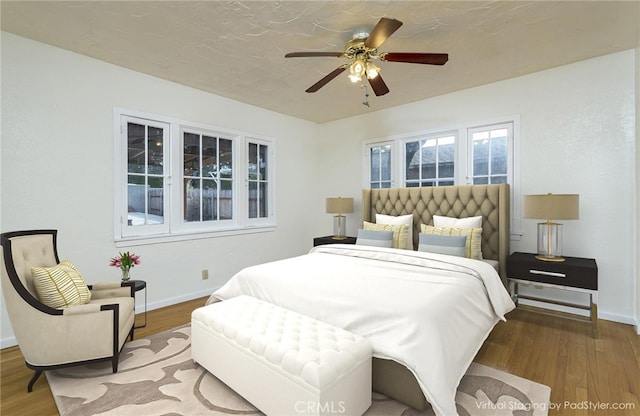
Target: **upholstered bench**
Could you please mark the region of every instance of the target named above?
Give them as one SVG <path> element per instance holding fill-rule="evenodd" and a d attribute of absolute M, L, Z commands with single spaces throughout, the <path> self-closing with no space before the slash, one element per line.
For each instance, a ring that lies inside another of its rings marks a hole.
<path fill-rule="evenodd" d="M 192 314 L 192 358 L 267 415 L 361 415 L 371 406 L 371 346 L 366 339 L 339 328 L 252 297 L 244 295 L 196 309 Z"/>

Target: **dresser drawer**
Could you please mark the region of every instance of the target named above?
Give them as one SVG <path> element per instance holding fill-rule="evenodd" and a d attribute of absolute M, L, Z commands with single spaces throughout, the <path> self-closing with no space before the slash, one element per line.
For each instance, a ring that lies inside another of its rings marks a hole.
<path fill-rule="evenodd" d="M 549 262 L 538 260 L 533 254 L 515 252 L 509 258 L 507 264 L 507 273 L 509 278 L 525 280 L 534 282 L 547 283 L 565 286 L 594 290 L 598 290 L 597 266 L 594 259 L 566 257 L 564 262 Z"/>

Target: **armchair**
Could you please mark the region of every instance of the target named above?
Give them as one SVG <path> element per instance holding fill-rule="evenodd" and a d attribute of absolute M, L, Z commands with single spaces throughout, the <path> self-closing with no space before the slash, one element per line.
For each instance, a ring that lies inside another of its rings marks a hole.
<path fill-rule="evenodd" d="M 60 263 L 57 251 L 57 230 L 30 230 L 4 233 L 0 235 L 0 243 L 2 247 L 2 267 L 1 271 L 2 289 L 6 307 L 15 336 L 28 368 L 36 371 L 28 384 L 28 392 L 32 391 L 34 384 L 43 371 L 100 361 L 111 360 L 113 372 L 117 372 L 119 354 L 128 337 L 133 339 L 135 314 L 134 282 L 113 282 L 88 286 L 92 299 L 87 303 L 57 309 L 46 305 L 39 300 L 31 271 L 31 267 L 52 267 Z"/>

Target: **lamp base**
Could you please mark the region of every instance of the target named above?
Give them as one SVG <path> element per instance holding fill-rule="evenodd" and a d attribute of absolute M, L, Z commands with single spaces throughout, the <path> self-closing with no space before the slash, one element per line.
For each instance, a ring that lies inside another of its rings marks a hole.
<path fill-rule="evenodd" d="M 565 260 L 565 258 L 561 257 L 555 257 L 543 255 L 536 255 L 535 258 L 542 261 L 553 262 L 564 262 Z"/>
<path fill-rule="evenodd" d="M 537 254 L 536 258 L 543 261 L 560 262 L 565 260 L 562 257 L 562 224 L 555 223 L 549 220 L 544 223 L 538 223 L 537 246 Z M 563 259 L 561 260 L 555 260 L 557 259 Z"/>
<path fill-rule="evenodd" d="M 334 228 L 333 233 L 334 231 L 333 239 L 339 240 L 344 239 L 346 239 L 346 232 L 345 234 L 346 226 L 346 217 L 343 215 L 339 214 L 339 215 L 334 216 Z"/>

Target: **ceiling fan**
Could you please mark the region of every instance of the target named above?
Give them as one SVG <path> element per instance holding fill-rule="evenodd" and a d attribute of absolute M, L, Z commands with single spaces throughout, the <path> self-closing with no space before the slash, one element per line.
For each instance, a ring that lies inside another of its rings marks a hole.
<path fill-rule="evenodd" d="M 347 57 L 351 62 L 340 66 L 307 89 L 306 93 L 314 93 L 349 68 L 349 78 L 353 83 L 361 82 L 364 75 L 366 77 L 376 96 L 380 96 L 388 93 L 389 89 L 380 74 L 380 68 L 370 61 L 377 59 L 387 62 L 398 62 L 437 65 L 444 65 L 448 60 L 448 53 L 416 53 L 388 52 L 378 53 L 378 49 L 403 23 L 399 20 L 383 17 L 378 22 L 371 33 L 356 33 L 351 41 L 346 43 L 344 52 L 293 52 L 285 54 L 285 58 L 298 57 Z"/>

